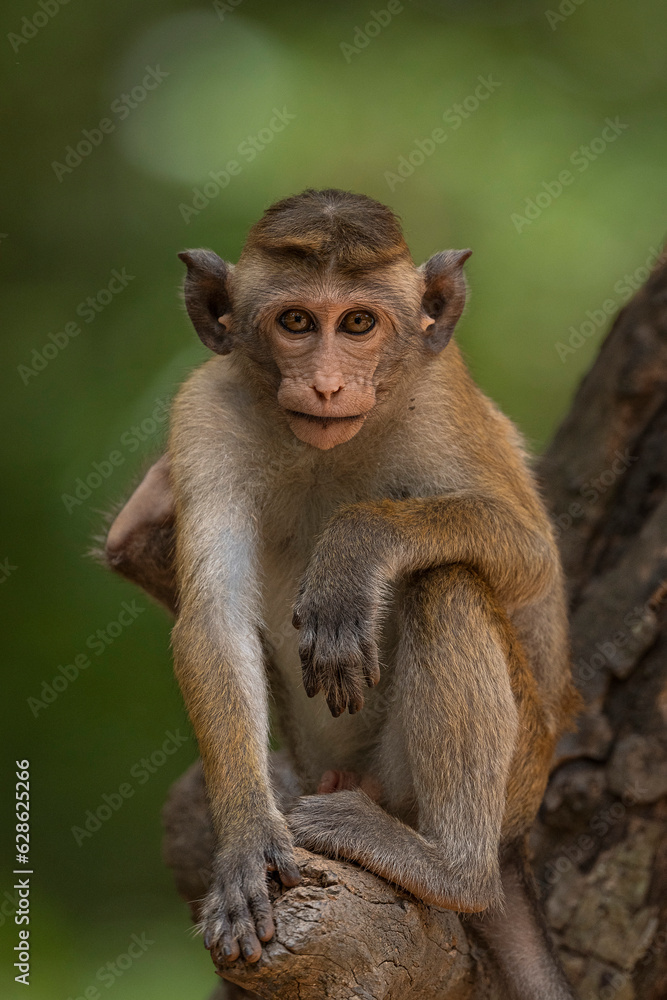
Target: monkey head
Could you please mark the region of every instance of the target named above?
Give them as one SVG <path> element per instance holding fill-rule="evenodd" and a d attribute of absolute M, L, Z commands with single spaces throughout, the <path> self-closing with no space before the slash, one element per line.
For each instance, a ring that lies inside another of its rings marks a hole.
<path fill-rule="evenodd" d="M 398 221 L 391 210 L 370 198 L 335 190 L 305 192 L 274 204 L 252 228 L 237 265 L 232 267 L 209 250 L 189 250 L 178 255 L 186 263 L 185 304 L 202 343 L 218 354 L 238 353 L 249 364 L 255 381 L 298 439 L 323 451 L 352 439 L 407 371 L 441 351 L 448 342 L 465 303 L 466 287 L 462 266 L 472 251 L 448 251 L 437 254 L 419 268 L 415 267 Z"/>

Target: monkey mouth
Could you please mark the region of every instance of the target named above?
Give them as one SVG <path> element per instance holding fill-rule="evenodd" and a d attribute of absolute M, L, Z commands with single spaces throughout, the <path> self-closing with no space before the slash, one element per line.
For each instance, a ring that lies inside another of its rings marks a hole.
<path fill-rule="evenodd" d="M 287 412 L 290 416 L 305 420 L 315 424 L 320 427 L 325 428 L 332 424 L 350 423 L 365 418 L 366 414 L 360 414 L 341 416 L 319 416 L 299 411 L 287 410 Z"/>

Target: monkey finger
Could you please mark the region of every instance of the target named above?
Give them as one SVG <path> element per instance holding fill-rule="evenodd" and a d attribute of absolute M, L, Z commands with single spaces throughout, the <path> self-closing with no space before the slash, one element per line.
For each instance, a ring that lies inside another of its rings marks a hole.
<path fill-rule="evenodd" d="M 257 936 L 261 942 L 265 942 L 271 939 L 275 932 L 275 926 L 272 914 L 271 905 L 265 894 L 259 894 L 249 899 L 249 906 L 255 924 Z"/>
<path fill-rule="evenodd" d="M 349 715 L 353 715 L 362 710 L 364 706 L 364 700 L 363 696 L 359 694 L 351 697 L 348 706 Z"/>
<path fill-rule="evenodd" d="M 237 960 L 240 956 L 240 950 L 238 942 L 231 934 L 224 936 L 218 944 L 217 950 L 222 952 L 224 962 L 232 962 Z"/>
<path fill-rule="evenodd" d="M 315 697 L 322 689 L 322 685 L 321 681 L 312 668 L 308 666 L 302 666 L 303 674 L 303 682 L 305 691 L 310 698 Z"/>
<path fill-rule="evenodd" d="M 346 700 L 342 699 L 340 694 L 335 692 L 327 694 L 327 704 L 331 713 L 334 718 L 338 718 L 345 710 L 346 704 Z"/>
<path fill-rule="evenodd" d="M 376 644 L 374 642 L 364 645 L 364 676 L 368 687 L 373 687 L 378 684 L 381 676 L 377 648 Z"/>
<path fill-rule="evenodd" d="M 209 950 L 216 964 L 223 962 L 232 962 L 237 960 L 240 955 L 240 950 L 238 942 L 232 931 L 230 923 L 225 919 L 220 921 L 222 928 L 218 933 L 216 940 L 212 941 L 212 934 L 208 932 L 205 936 L 204 943 Z"/>
<path fill-rule="evenodd" d="M 255 933 L 251 931 L 248 931 L 240 937 L 239 944 L 241 953 L 246 962 L 251 963 L 255 963 L 260 959 L 262 952 L 262 947 L 260 941 Z"/>
<path fill-rule="evenodd" d="M 278 868 L 278 874 L 283 885 L 288 888 L 301 884 L 302 877 L 299 869 L 295 862 L 287 861 L 280 864 Z"/>
<path fill-rule="evenodd" d="M 286 887 L 293 887 L 301 883 L 302 879 L 300 869 L 289 852 L 289 854 L 273 850 L 267 857 L 267 867 L 269 871 L 276 872 L 282 884 Z"/>

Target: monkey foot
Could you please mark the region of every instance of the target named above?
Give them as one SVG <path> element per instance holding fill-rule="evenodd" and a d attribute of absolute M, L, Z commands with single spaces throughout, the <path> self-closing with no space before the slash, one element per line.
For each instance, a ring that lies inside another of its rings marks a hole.
<path fill-rule="evenodd" d="M 321 777 L 317 790 L 317 794 L 327 794 L 345 790 L 360 789 L 374 801 L 379 802 L 381 795 L 381 787 L 379 781 L 371 775 L 365 775 L 360 778 L 355 772 L 338 770 L 328 770 Z"/>

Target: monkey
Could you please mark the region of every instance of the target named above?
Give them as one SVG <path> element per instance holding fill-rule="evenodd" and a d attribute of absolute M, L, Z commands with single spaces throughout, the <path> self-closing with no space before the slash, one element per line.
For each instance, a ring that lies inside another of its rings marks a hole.
<path fill-rule="evenodd" d="M 111 527 L 106 548 L 108 564 L 143 587 L 177 616 L 172 634 L 175 671 L 198 742 L 216 842 L 213 882 L 201 907 L 201 932 L 216 962 L 257 961 L 275 931 L 266 887 L 269 871 L 287 887 L 299 884 L 293 845 L 356 862 L 429 904 L 458 911 L 488 946 L 514 1000 L 564 1000 L 573 996 L 549 944 L 527 863 L 527 837 L 543 796 L 555 745 L 577 708 L 570 670 L 564 581 L 554 537 L 519 431 L 473 381 L 453 334 L 466 302 L 465 250 L 440 252 L 416 267 L 394 212 L 367 196 L 331 189 L 309 190 L 274 203 L 250 230 L 236 266 L 209 250 L 183 251 L 185 306 L 198 336 L 214 355 L 187 379 L 172 404 L 168 447 Z M 271 705 L 301 793 L 284 812 L 271 788 L 268 743 Z"/>

